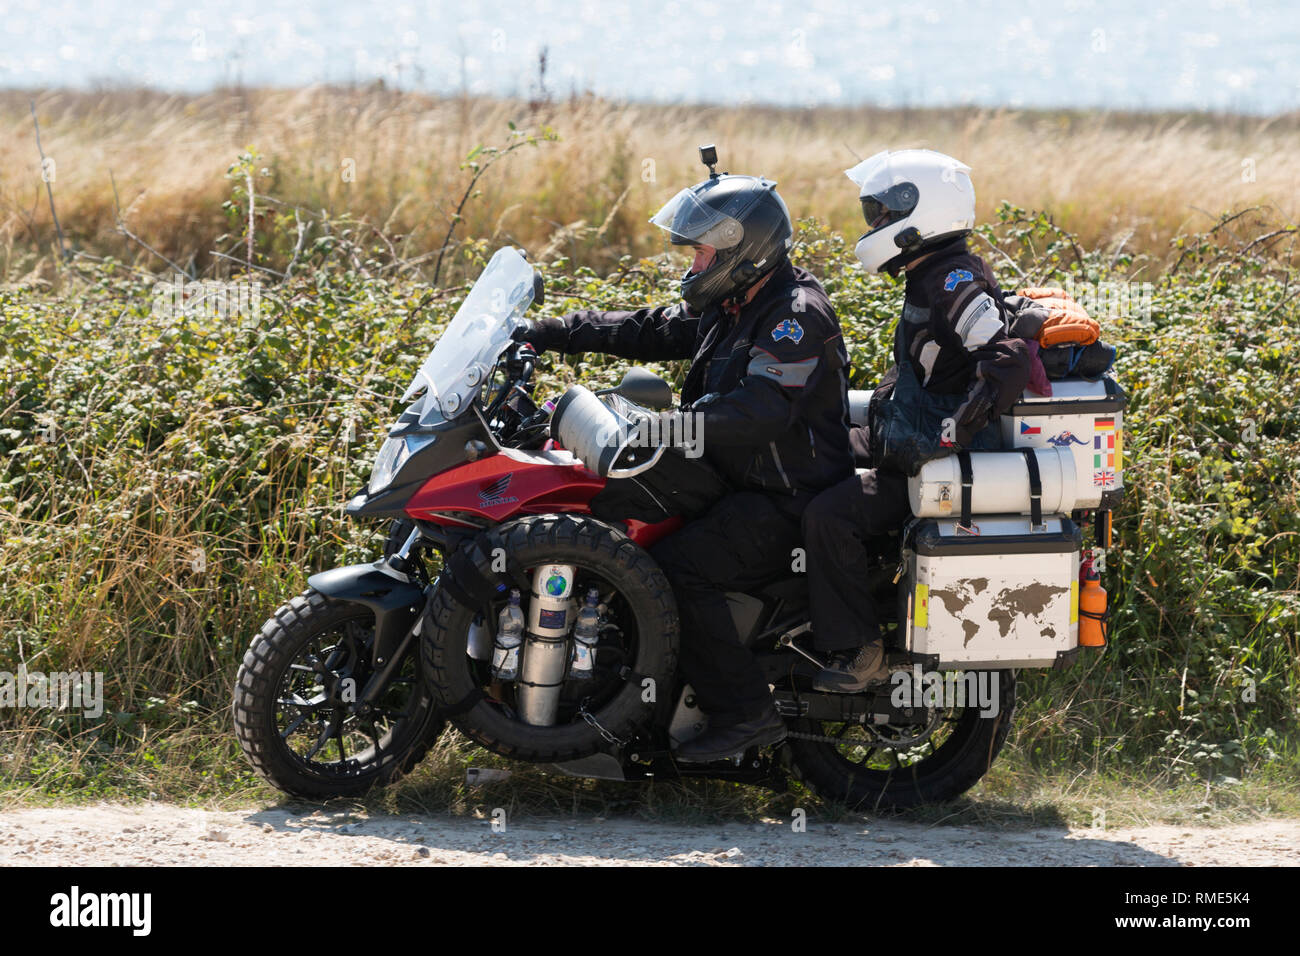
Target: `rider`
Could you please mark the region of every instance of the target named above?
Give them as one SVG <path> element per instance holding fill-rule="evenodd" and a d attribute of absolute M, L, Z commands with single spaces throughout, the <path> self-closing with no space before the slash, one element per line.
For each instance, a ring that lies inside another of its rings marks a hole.
<path fill-rule="evenodd" d="M 1025 342 L 1013 334 L 1020 331 L 987 264 L 967 249 L 966 238 L 975 224 L 975 195 L 966 164 L 931 150 L 913 149 L 878 153 L 846 172 L 858 186 L 867 229 L 854 250 L 866 271 L 907 274 L 901 320 L 896 335 L 922 386 L 935 395 L 964 397 L 952 415 L 954 451 L 971 445 L 972 437 L 1013 404 L 1029 381 L 1032 360 Z M 880 628 L 865 582 L 871 565 L 865 538 L 898 530 L 910 514 L 906 475 L 881 467 L 871 467 L 819 495 L 803 515 L 815 648 L 831 656 L 813 686 L 820 691 L 853 692 L 888 678 Z M 854 427 L 849 438 L 858 464 L 872 466 L 868 428 Z M 875 391 L 889 395 L 899 372 L 895 365 Z"/>
<path fill-rule="evenodd" d="M 710 722 L 707 732 L 677 748 L 682 761 L 707 762 L 782 740 L 787 731 L 772 702 L 768 680 L 738 634 L 724 593 L 753 589 L 791 569 L 792 553 L 800 544 L 800 515 L 815 494 L 853 473 L 848 443 L 848 359 L 837 318 L 819 281 L 787 259 L 793 231 L 788 212 L 772 181 L 759 177 L 715 173 L 711 164 L 709 178 L 676 194 L 650 221 L 669 233 L 671 243 L 692 248 L 695 260 L 680 282 L 682 303 L 627 311 L 584 311 L 544 319 L 515 335 L 539 348 L 571 354 L 594 350 L 637 360 L 693 359 L 681 392 L 682 409 L 701 414 L 696 428 L 704 458 L 725 480 L 726 491 L 706 512 L 650 549 L 674 589 L 682 628 L 681 666 Z"/>

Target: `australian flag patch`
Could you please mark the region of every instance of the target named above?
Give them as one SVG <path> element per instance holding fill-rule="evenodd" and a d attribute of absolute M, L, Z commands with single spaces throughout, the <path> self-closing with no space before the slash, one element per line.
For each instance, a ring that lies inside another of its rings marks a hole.
<path fill-rule="evenodd" d="M 786 338 L 790 338 L 796 345 L 800 342 L 804 335 L 804 331 L 797 321 L 793 318 L 789 318 L 784 320 L 773 329 L 772 336 L 773 340 L 778 342 Z"/>
<path fill-rule="evenodd" d="M 962 269 L 955 269 L 946 276 L 944 282 L 944 287 L 945 291 L 951 291 L 957 287 L 962 282 L 973 280 L 973 275 L 970 271 Z"/>

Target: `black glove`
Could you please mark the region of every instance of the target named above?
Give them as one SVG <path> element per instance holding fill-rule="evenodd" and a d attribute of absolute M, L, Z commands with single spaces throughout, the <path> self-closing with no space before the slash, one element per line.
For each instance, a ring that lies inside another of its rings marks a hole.
<path fill-rule="evenodd" d="M 689 410 L 701 410 L 705 407 L 721 397 L 722 393 L 714 392 L 703 395 L 688 406 Z"/>
<path fill-rule="evenodd" d="M 975 434 L 988 425 L 994 412 L 993 397 L 994 391 L 988 383 L 981 383 L 967 399 L 957 408 L 952 417 L 955 425 L 954 434 L 956 445 L 960 448 L 969 448 L 973 442 Z"/>
<path fill-rule="evenodd" d="M 946 450 L 945 454 L 951 453 L 968 449 L 973 440 L 973 434 L 971 430 L 953 421 L 950 426 L 949 420 L 945 420 L 941 427 L 939 445 Z"/>
<path fill-rule="evenodd" d="M 1021 295 L 1008 295 L 1003 298 L 1008 314 L 1008 331 L 1011 336 L 1028 340 L 1037 338 L 1038 333 L 1050 315 L 1048 309 L 1036 300 Z"/>
<path fill-rule="evenodd" d="M 554 317 L 544 317 L 531 324 L 516 328 L 510 336 L 514 342 L 525 342 L 533 346 L 534 350 L 539 354 L 549 350 L 561 350 L 567 338 L 567 329 L 561 320 Z"/>

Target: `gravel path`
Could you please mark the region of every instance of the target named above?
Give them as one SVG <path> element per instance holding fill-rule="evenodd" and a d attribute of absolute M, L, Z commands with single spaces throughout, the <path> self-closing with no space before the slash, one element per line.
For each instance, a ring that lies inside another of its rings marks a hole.
<path fill-rule="evenodd" d="M 504 832 L 494 832 L 491 820 L 416 815 L 384 816 L 321 810 L 302 814 L 284 808 L 209 811 L 158 804 L 19 809 L 0 813 L 0 866 L 205 864 L 212 865 L 336 864 L 510 866 L 567 865 L 663 866 L 844 865 L 928 866 L 933 865 L 1300 865 L 1300 821 L 1281 820 L 1220 827 L 1160 826 L 1106 830 L 1056 828 L 1003 831 L 878 820 L 865 824 L 808 822 L 806 832 L 793 832 L 790 823 L 687 825 L 599 817 L 507 820 Z"/>

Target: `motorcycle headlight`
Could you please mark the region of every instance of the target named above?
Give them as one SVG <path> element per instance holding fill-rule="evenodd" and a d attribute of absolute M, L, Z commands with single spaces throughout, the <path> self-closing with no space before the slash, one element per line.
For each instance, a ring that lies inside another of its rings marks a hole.
<path fill-rule="evenodd" d="M 392 481 L 395 475 L 414 452 L 434 441 L 436 436 L 422 435 L 386 439 L 374 463 L 368 489 L 369 495 L 374 495 L 385 489 Z"/>

